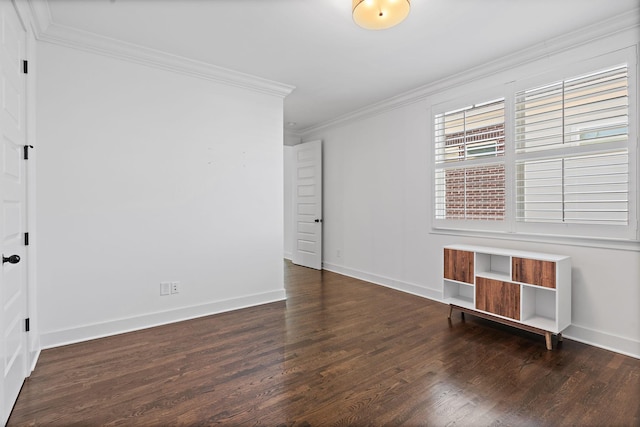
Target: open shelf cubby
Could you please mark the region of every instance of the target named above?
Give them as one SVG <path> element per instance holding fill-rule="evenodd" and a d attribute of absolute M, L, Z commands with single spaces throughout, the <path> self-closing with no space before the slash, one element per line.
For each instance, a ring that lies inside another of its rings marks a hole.
<path fill-rule="evenodd" d="M 474 286 L 472 285 L 454 281 L 446 280 L 444 282 L 443 294 L 444 299 L 447 303 L 469 308 L 474 308 Z"/>
<path fill-rule="evenodd" d="M 511 260 L 510 256 L 476 252 L 476 276 L 480 276 L 496 280 L 507 281 L 511 281 Z"/>
<path fill-rule="evenodd" d="M 556 290 L 533 286 L 522 286 L 522 303 L 521 312 L 522 310 L 521 320 L 532 326 L 544 329 L 550 329 L 555 326 L 556 320 Z"/>

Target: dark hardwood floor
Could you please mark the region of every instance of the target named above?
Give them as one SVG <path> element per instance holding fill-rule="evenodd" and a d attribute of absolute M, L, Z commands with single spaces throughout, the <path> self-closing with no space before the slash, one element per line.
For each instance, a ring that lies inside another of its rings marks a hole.
<path fill-rule="evenodd" d="M 9 421 L 9 426 L 26 425 L 210 425 L 214 424 L 284 426 L 327 425 L 533 426 L 546 425 L 640 426 L 640 360 L 565 339 L 552 351 L 547 351 L 542 337 L 467 315 L 464 321 L 456 311 L 450 323 L 447 318 L 448 306 L 332 273 L 312 270 L 284 263 L 288 301 L 275 303 L 43 351 L 35 371 L 26 382 Z"/>

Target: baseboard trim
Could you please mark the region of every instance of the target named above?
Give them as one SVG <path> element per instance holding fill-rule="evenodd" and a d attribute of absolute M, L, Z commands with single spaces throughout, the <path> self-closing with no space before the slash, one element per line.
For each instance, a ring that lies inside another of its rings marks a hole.
<path fill-rule="evenodd" d="M 88 325 L 45 333 L 41 335 L 41 349 L 52 348 L 162 325 L 254 306 L 279 301 L 286 300 L 285 290 L 279 290 L 228 300 L 215 302 L 172 310 Z M 580 325 L 572 324 L 562 333 L 566 338 L 579 342 L 635 358 L 640 359 L 640 341 L 588 328 Z M 410 283 L 346 267 L 328 263 L 323 263 L 323 269 L 378 285 L 419 296 L 442 303 L 442 291 L 426 288 Z M 35 356 L 33 360 L 34 367 L 39 357 Z"/>
<path fill-rule="evenodd" d="M 323 263 L 323 269 L 347 276 L 366 281 L 371 283 L 407 293 L 419 296 L 440 302 L 442 301 L 442 291 L 423 287 L 415 284 L 398 280 L 383 276 L 377 275 L 354 269 L 329 263 Z"/>
<path fill-rule="evenodd" d="M 31 361 L 28 372 L 28 377 L 34 371 L 38 361 L 41 353 L 41 349 L 37 349 L 37 350 L 33 352 L 32 351 L 30 355 L 31 357 Z"/>
<path fill-rule="evenodd" d="M 120 334 L 206 316 L 284 300 L 286 299 L 286 294 L 284 289 L 231 299 L 212 302 L 195 306 L 183 307 L 167 311 L 152 313 L 126 318 L 86 325 L 73 328 L 48 332 L 41 334 L 41 349 L 47 349 Z"/>
<path fill-rule="evenodd" d="M 569 339 L 625 355 L 633 358 L 640 359 L 640 341 L 603 332 L 573 324 L 563 331 L 563 336 Z"/>
<path fill-rule="evenodd" d="M 573 324 L 563 331 L 563 336 L 569 339 L 586 344 L 625 355 L 631 357 L 640 359 L 640 341 L 603 332 Z M 369 273 L 354 269 L 329 263 L 323 263 L 323 269 L 372 283 L 415 295 L 423 297 L 442 303 L 443 296 L 441 290 L 437 290 L 426 288 L 413 284 L 400 281 L 390 278 Z"/>

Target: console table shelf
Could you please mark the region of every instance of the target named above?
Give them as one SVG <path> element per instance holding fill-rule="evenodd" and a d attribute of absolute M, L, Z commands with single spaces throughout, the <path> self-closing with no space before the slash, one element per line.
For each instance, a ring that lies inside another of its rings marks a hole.
<path fill-rule="evenodd" d="M 450 312 L 455 309 L 540 334 L 545 335 L 547 349 L 552 350 L 551 335 L 556 334 L 561 341 L 561 333 L 571 323 L 571 260 L 567 256 L 466 245 L 452 245 L 444 247 L 444 258 L 443 291 L 444 301 L 450 305 Z"/>

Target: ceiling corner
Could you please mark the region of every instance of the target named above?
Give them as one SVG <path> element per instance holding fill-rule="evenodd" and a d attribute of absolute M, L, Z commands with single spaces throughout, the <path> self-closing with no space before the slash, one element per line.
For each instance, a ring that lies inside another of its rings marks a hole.
<path fill-rule="evenodd" d="M 48 0 L 27 0 L 33 17 L 33 24 L 36 38 L 41 39 L 42 35 L 47 31 L 52 22 L 52 18 L 51 13 L 49 6 Z"/>

